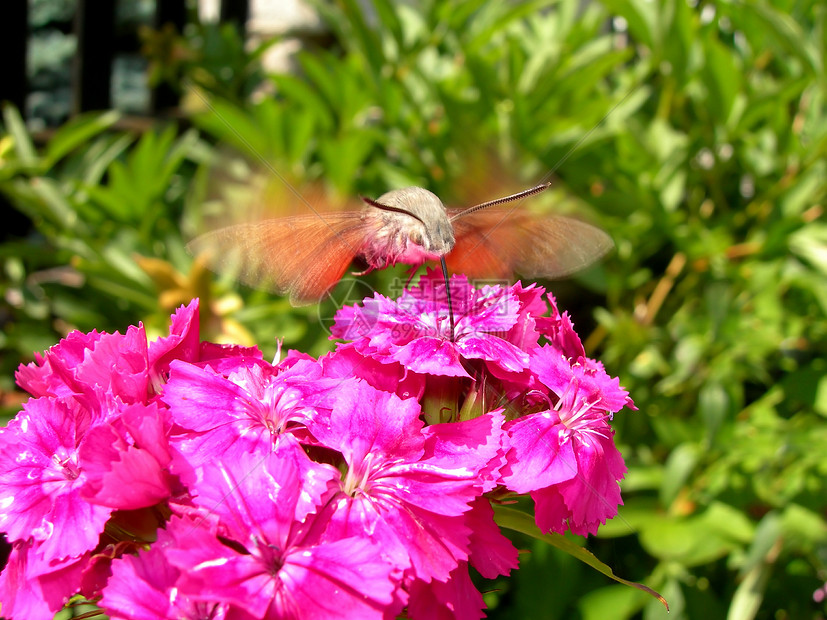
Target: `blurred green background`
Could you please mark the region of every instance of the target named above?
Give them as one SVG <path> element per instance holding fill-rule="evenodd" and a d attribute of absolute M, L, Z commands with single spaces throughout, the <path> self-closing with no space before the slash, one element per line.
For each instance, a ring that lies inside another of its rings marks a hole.
<path fill-rule="evenodd" d="M 230 162 L 245 162 L 260 172 L 269 166 L 296 185 L 311 183 L 332 197 L 371 195 L 410 184 L 428 187 L 450 205 L 461 206 L 533 185 L 553 173 L 554 190 L 519 207 L 578 214 L 608 230 L 618 247 L 599 266 L 567 282 L 546 283 L 573 317 L 591 356 L 599 358 L 630 392 L 640 410 L 616 416 L 617 439 L 629 467 L 620 515 L 584 544 L 620 575 L 660 590 L 673 608 L 669 618 L 825 618 L 827 607 L 812 595 L 827 579 L 827 360 L 827 227 L 823 214 L 827 183 L 827 9 L 817 0 L 712 1 L 644 0 L 494 2 L 465 0 L 411 2 L 319 0 L 313 4 L 328 35 L 306 43 L 288 72 L 268 72 L 258 62 L 274 40 L 246 46 L 232 26 L 193 22 L 183 33 L 143 32 L 148 77 L 180 89 L 180 115 L 125 131 L 123 114 L 112 110 L 73 118 L 47 134 L 33 134 L 14 107 L 4 106 L 0 150 L 0 195 L 31 222 L 29 230 L 0 244 L 0 386 L 5 416 L 14 415 L 25 396 L 14 390 L 14 369 L 73 329 L 115 331 L 142 320 L 153 335 L 165 332 L 170 311 L 194 296 L 201 297 L 204 338 L 258 344 L 272 357 L 278 337 L 288 347 L 319 354 L 331 346 L 321 324 L 335 306 L 292 308 L 287 301 L 216 278 L 191 261 L 183 245 L 204 228 L 214 171 Z M 514 577 L 483 585 L 491 618 L 666 618 L 664 608 L 643 593 L 616 584 L 557 550 L 520 540 L 527 553 Z M 398 272 L 371 274 L 366 283 L 385 293 Z"/>

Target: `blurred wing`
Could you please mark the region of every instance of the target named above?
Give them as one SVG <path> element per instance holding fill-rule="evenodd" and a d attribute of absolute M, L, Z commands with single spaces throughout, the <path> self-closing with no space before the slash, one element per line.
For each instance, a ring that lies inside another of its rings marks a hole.
<path fill-rule="evenodd" d="M 527 277 L 561 278 L 583 269 L 605 255 L 614 246 L 611 238 L 600 229 L 575 219 L 559 216 L 539 216 L 524 212 L 501 209 L 485 209 L 453 221 L 456 243 L 454 248 L 445 258 L 453 273 L 463 273 L 473 278 L 511 278 L 515 272 Z M 450 217 L 458 212 L 449 212 Z"/>
<path fill-rule="evenodd" d="M 370 225 L 355 211 L 278 218 L 222 228 L 200 236 L 189 243 L 187 249 L 195 256 L 204 256 L 211 270 L 221 273 L 227 273 L 251 287 L 265 288 L 281 294 L 288 294 L 293 305 L 302 305 L 319 301 L 339 280 L 355 256 L 361 252 Z"/>

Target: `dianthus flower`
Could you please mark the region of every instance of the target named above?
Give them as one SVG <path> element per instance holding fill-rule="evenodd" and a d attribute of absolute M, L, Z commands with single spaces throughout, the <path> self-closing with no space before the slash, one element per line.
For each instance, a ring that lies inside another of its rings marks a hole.
<path fill-rule="evenodd" d="M 159 546 L 167 559 L 179 572 L 175 581 L 177 592 L 192 600 L 224 603 L 252 618 L 339 618 L 344 617 L 383 618 L 389 609 L 401 610 L 401 603 L 394 599 L 395 586 L 391 578 L 393 567 L 383 556 L 379 547 L 363 532 L 337 538 L 319 539 L 314 511 L 326 492 L 326 483 L 338 476 L 336 470 L 326 465 L 311 463 L 303 451 L 294 444 L 284 443 L 271 452 L 244 455 L 232 460 L 218 460 L 213 466 L 202 468 L 202 475 L 193 488 L 194 503 L 200 511 L 185 519 L 174 518 L 167 527 L 172 542 Z M 104 589 L 104 604 L 109 593 Z"/>
<path fill-rule="evenodd" d="M 536 522 L 543 531 L 590 533 L 616 513 L 621 502 L 618 482 L 625 472 L 625 465 L 613 441 L 614 434 L 609 424 L 612 414 L 633 403 L 616 379 L 610 378 L 599 362 L 588 358 L 568 314 L 559 312 L 555 299 L 536 286 L 486 286 L 475 290 L 463 276 L 451 277 L 451 294 L 455 317 L 455 333 L 450 333 L 445 285 L 435 270 L 422 277 L 419 286 L 404 292 L 396 302 L 377 294 L 352 308 L 344 308 L 337 314 L 332 336 L 352 339 L 342 347 L 351 348 L 372 363 L 398 364 L 421 378 L 426 387 L 421 399 L 426 421 L 462 420 L 502 407 L 506 416 L 505 464 L 499 481 L 506 489 L 519 494 L 530 493 L 536 504 Z"/>
<path fill-rule="evenodd" d="M 194 361 L 203 356 L 212 359 L 220 349 L 200 346 L 198 334 L 198 303 L 194 302 L 173 315 L 169 335 L 148 344 L 143 326 L 131 327 L 124 333 L 73 333 L 29 365 L 19 367 L 17 382 L 33 395 L 20 412 L 0 433 L 0 526 L 15 549 L 0 579 L 0 593 L 4 614 L 28 617 L 16 609 L 37 604 L 10 594 L 21 580 L 41 585 L 42 599 L 54 611 L 80 589 L 79 579 L 65 577 L 68 569 L 89 575 L 85 582 L 93 584 L 99 581 L 92 574 L 106 549 L 119 541 L 109 533 L 125 531 L 132 542 L 154 536 L 160 518 L 155 508 L 180 489 L 169 468 L 172 456 L 168 445 L 169 421 L 157 399 L 169 369 L 169 361 L 178 356 Z M 229 349 L 230 355 L 256 355 L 251 349 Z"/>
<path fill-rule="evenodd" d="M 14 546 L 0 580 L 3 614 L 13 618 L 43 617 L 56 612 L 71 595 L 100 596 L 101 607 L 113 618 L 207 617 L 217 619 L 374 617 L 482 618 L 484 603 L 469 575 L 470 566 L 489 579 L 517 568 L 517 550 L 498 528 L 492 505 L 525 494 L 534 498 L 536 522 L 541 531 L 591 533 L 616 513 L 625 466 L 613 440 L 612 415 L 633 402 L 599 362 L 588 358 L 567 314 L 558 312 L 555 299 L 536 286 L 473 286 L 461 275 L 450 279 L 454 327 L 442 278 L 431 271 L 396 300 L 376 295 L 337 313 L 333 336 L 349 340 L 318 360 L 295 351 L 275 365 L 263 360 L 258 350 L 199 342 L 196 301 L 174 313 L 168 336 L 148 343 L 141 325 L 122 334 L 74 333 L 17 373 L 17 381 L 33 396 L 0 436 L 0 526 Z"/>
<path fill-rule="evenodd" d="M 352 341 L 354 348 L 364 356 L 384 363 L 397 362 L 411 371 L 426 375 L 470 377 L 464 360 L 480 360 L 505 372 L 519 372 L 528 367 L 529 358 L 526 351 L 508 339 L 510 332 L 519 325 L 521 304 L 518 295 L 501 286 L 485 286 L 480 289 L 474 288 L 463 275 L 451 278 L 451 304 L 455 319 L 454 330 L 451 334 L 448 304 L 444 282 L 436 271 L 430 271 L 421 279 L 418 287 L 404 290 L 398 300 L 392 300 L 377 293 L 371 298 L 365 299 L 361 306 L 345 307 L 338 312 L 331 332 L 333 337 Z"/>

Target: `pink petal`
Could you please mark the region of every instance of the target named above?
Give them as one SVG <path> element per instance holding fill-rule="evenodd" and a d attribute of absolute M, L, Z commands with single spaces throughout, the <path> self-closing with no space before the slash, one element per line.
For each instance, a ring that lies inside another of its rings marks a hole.
<path fill-rule="evenodd" d="M 469 376 L 460 362 L 460 355 L 454 343 L 441 338 L 424 337 L 416 339 L 401 347 L 391 357 L 410 370 L 422 374 L 453 376 Z"/>
<path fill-rule="evenodd" d="M 508 423 L 504 427 L 509 437 L 509 449 L 506 454 L 508 463 L 502 471 L 502 481 L 510 489 L 518 493 L 525 493 L 570 479 L 577 474 L 577 466 L 571 444 L 566 438 L 566 429 L 553 412 L 541 412 L 528 415 Z"/>
<path fill-rule="evenodd" d="M 488 500 L 481 497 L 474 501 L 472 509 L 465 515 L 466 521 L 471 530 L 470 543 L 470 560 L 475 569 L 485 578 L 493 579 L 499 575 L 509 575 L 511 570 L 518 568 L 518 552 L 509 539 L 502 534 L 499 527 L 494 520 L 494 512 Z"/>
<path fill-rule="evenodd" d="M 200 348 L 199 333 L 199 299 L 194 299 L 186 306 L 180 306 L 172 316 L 168 336 L 157 339 L 150 343 L 148 349 L 148 356 L 150 375 L 157 392 L 169 373 L 169 365 L 172 360 L 177 359 L 192 362 L 198 361 Z"/>
<path fill-rule="evenodd" d="M 0 485 L 3 489 L 3 501 L 0 505 L 0 530 L 7 532 L 11 541 L 26 539 L 31 536 L 38 542 L 38 552 L 49 560 L 77 556 L 95 546 L 112 509 L 92 505 L 81 499 L 81 492 L 86 479 L 78 459 L 78 446 L 87 430 L 90 416 L 74 399 L 39 398 L 30 400 L 23 411 L 0 434 Z"/>
<path fill-rule="evenodd" d="M 470 580 L 467 563 L 463 563 L 453 570 L 446 582 L 434 581 L 427 583 L 420 580 L 414 580 L 409 587 L 411 599 L 407 609 L 412 620 L 477 620 L 485 617 L 483 610 L 485 606 L 482 596 Z"/>

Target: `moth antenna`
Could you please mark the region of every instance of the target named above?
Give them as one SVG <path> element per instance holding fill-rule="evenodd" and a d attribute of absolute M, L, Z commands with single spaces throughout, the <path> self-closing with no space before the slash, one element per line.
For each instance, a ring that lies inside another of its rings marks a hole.
<path fill-rule="evenodd" d="M 550 182 L 546 182 L 529 189 L 504 197 L 485 202 L 475 206 L 467 208 L 450 218 L 451 221 L 458 219 L 480 210 L 490 207 L 518 200 L 537 194 L 545 190 L 552 185 Z"/>
<path fill-rule="evenodd" d="M 452 306 L 448 272 L 445 257 L 441 255 L 440 262 L 446 286 L 446 296 L 449 312 L 450 336 L 450 341 L 453 342 L 455 337 L 455 324 Z"/>
<path fill-rule="evenodd" d="M 380 203 L 370 198 L 365 197 L 361 197 L 361 200 L 367 204 L 381 210 L 404 214 L 410 216 L 424 225 L 424 223 L 422 219 L 413 213 L 399 207 L 394 207 Z"/>

